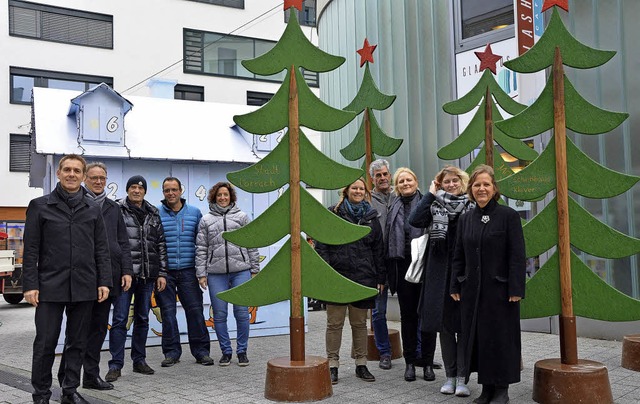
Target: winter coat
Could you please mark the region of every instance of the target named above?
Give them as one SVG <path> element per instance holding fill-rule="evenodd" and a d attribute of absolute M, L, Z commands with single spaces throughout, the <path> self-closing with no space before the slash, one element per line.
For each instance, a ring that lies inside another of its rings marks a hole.
<path fill-rule="evenodd" d="M 520 381 L 521 340 L 520 329 L 520 302 L 508 302 L 510 296 L 524 297 L 525 289 L 525 246 L 520 216 L 515 210 L 491 200 L 484 208 L 477 207 L 461 216 L 458 225 L 457 238 L 452 266 L 452 280 L 450 292 L 461 296 L 462 333 L 460 342 L 464 347 L 467 376 L 474 371 L 478 371 L 478 384 L 506 385 Z"/>
<path fill-rule="evenodd" d="M 165 237 L 163 228 L 158 209 L 145 200 L 143 202 L 144 208 L 147 212 L 144 223 L 140 223 L 137 217 L 131 207 L 127 198 L 124 198 L 118 201 L 122 211 L 127 231 L 131 252 L 134 275 L 141 279 L 155 279 L 160 276 L 167 277 L 167 258 Z"/>
<path fill-rule="evenodd" d="M 196 274 L 198 278 L 211 274 L 219 274 L 232 273 L 249 270 L 253 273 L 259 272 L 259 253 L 257 248 L 247 248 L 238 246 L 222 238 L 222 232 L 235 230 L 247 225 L 250 221 L 248 216 L 234 204 L 224 215 L 212 210 L 204 216 L 200 222 L 196 239 Z"/>
<path fill-rule="evenodd" d="M 163 200 L 161 205 L 158 208 L 162 222 L 165 236 L 167 250 L 168 268 L 169 271 L 195 267 L 195 243 L 199 222 L 202 217 L 201 211 L 197 208 L 186 204 L 186 199 L 181 199 L 182 207 L 179 212 L 174 212 Z"/>
<path fill-rule="evenodd" d="M 444 320 L 449 325 L 448 329 L 460 332 L 460 303 L 453 300 L 448 292 L 451 278 L 451 263 L 453 256 L 456 238 L 456 233 L 459 216 L 454 219 L 449 218 L 446 237 L 443 241 L 430 238 L 428 247 L 426 265 L 423 271 L 421 298 L 418 310 L 421 318 L 421 331 L 426 332 L 436 332 L 441 330 Z M 413 226 L 428 229 L 433 219 L 431 208 L 433 203 L 438 203 L 433 193 L 428 193 L 420 201 L 417 207 L 412 212 L 409 218 L 409 223 Z M 467 205 L 472 204 L 468 199 Z"/>
<path fill-rule="evenodd" d="M 111 263 L 107 235 L 100 207 L 85 196 L 73 212 L 54 189 L 52 193 L 32 200 L 27 207 L 24 236 L 23 271 L 23 291 L 39 290 L 39 300 L 45 302 L 77 302 L 97 300 L 99 286 L 112 287 Z M 82 187 L 80 192 L 87 192 Z"/>
<path fill-rule="evenodd" d="M 102 206 L 102 214 L 106 229 L 110 252 L 113 283 L 113 286 L 110 291 L 110 296 L 115 297 L 121 295 L 121 280 L 122 276 L 127 275 L 133 276 L 131 253 L 127 231 L 123 216 L 120 207 L 116 202 L 106 198 Z"/>
<path fill-rule="evenodd" d="M 335 206 L 328 208 L 346 221 L 357 224 L 370 227 L 371 231 L 368 235 L 351 243 L 340 245 L 329 245 L 316 241 L 315 248 L 318 253 L 332 268 L 345 277 L 355 282 L 368 287 L 376 288 L 378 284 L 385 284 L 386 278 L 386 269 L 384 263 L 384 246 L 381 226 L 378 220 L 378 212 L 372 207 L 360 221 L 356 221 L 346 210 L 343 205 L 338 208 L 338 212 L 334 212 Z M 374 297 L 351 303 L 354 307 L 366 309 L 375 307 L 375 295 Z"/>
<path fill-rule="evenodd" d="M 371 205 L 378 213 L 378 217 L 383 233 L 383 237 L 386 246 L 387 239 L 386 228 L 386 223 L 389 210 L 397 196 L 392 190 L 387 196 L 379 192 L 373 191 L 371 194 Z M 388 196 L 388 200 L 385 198 Z"/>
<path fill-rule="evenodd" d="M 386 224 L 386 230 L 387 240 L 386 245 L 387 269 L 389 289 L 392 295 L 396 292 L 398 280 L 403 279 L 408 268 L 408 264 L 405 264 L 405 256 L 410 262 L 410 251 L 409 244 L 411 240 L 419 237 L 424 234 L 424 229 L 411 226 L 408 221 L 409 217 L 409 213 L 405 214 L 405 203 L 403 197 L 397 196 L 391 205 L 388 214 Z M 418 189 L 415 196 L 410 202 L 410 210 L 414 209 L 422 198 L 422 195 Z M 408 230 L 409 240 L 406 240 L 406 234 L 405 230 Z"/>

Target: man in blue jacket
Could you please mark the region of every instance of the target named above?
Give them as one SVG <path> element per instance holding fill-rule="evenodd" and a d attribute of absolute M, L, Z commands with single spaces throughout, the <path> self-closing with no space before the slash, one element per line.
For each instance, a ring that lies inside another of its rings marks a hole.
<path fill-rule="evenodd" d="M 182 352 L 176 314 L 177 307 L 176 300 L 177 295 L 185 312 L 190 350 L 197 363 L 207 366 L 213 365 L 214 361 L 210 356 L 210 338 L 205 323 L 203 312 L 203 293 L 199 286 L 195 270 L 195 241 L 199 222 L 202 217 L 200 210 L 187 204 L 185 199 L 181 198 L 182 192 L 182 185 L 179 179 L 174 177 L 167 177 L 163 182 L 163 194 L 165 198 L 158 207 L 165 233 L 168 259 L 168 271 L 166 289 L 157 295 L 157 300 L 162 314 L 162 347 L 165 358 L 161 363 L 161 367 L 169 367 L 179 362 Z"/>

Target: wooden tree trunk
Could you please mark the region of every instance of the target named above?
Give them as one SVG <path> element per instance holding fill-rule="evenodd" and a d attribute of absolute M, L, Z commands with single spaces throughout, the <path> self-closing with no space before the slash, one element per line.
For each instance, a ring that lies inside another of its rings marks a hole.
<path fill-rule="evenodd" d="M 487 87 L 485 97 L 485 164 L 489 166 L 494 167 L 494 157 L 493 130 L 492 107 L 492 98 L 489 87 Z"/>

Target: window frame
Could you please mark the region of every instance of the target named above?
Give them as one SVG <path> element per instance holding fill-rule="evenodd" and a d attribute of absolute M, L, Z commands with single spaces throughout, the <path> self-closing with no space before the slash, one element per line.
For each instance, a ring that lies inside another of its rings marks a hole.
<path fill-rule="evenodd" d="M 10 133 L 9 152 L 9 172 L 15 172 L 30 173 L 30 142 L 31 140 L 29 135 L 13 133 Z M 14 152 L 13 154 L 14 144 L 22 144 L 26 144 L 27 160 L 26 167 L 19 167 L 25 163 L 20 163 L 14 162 Z"/>
<path fill-rule="evenodd" d="M 264 92 L 248 90 L 246 93 L 246 99 L 247 105 L 252 106 L 261 106 L 265 104 L 272 99 L 275 94 L 273 93 Z M 253 102 L 250 100 L 256 100 L 265 101 L 261 103 Z"/>
<path fill-rule="evenodd" d="M 463 52 L 507 39 L 515 37 L 515 13 L 514 16 L 514 23 L 503 28 L 492 32 L 486 32 L 466 39 L 462 39 L 462 15 L 461 0 L 453 0 L 454 18 L 454 31 L 455 53 L 459 53 Z"/>
<path fill-rule="evenodd" d="M 288 23 L 291 13 L 295 11 L 299 24 L 302 26 L 313 27 L 317 27 L 317 0 L 303 0 L 303 10 L 301 11 L 295 8 L 290 8 L 287 13 L 285 10 L 284 17 L 284 23 Z M 313 8 L 315 11 L 313 22 L 311 22 L 307 19 L 302 20 L 301 13 L 305 10 L 305 2 L 310 1 L 314 2 L 314 6 Z"/>
<path fill-rule="evenodd" d="M 205 102 L 205 87 L 203 86 L 192 85 L 182 84 L 176 84 L 174 87 L 174 99 L 179 100 L 193 101 L 200 102 Z M 196 100 L 184 98 L 185 93 L 201 94 L 201 100 Z M 184 97 L 176 98 L 176 92 L 181 92 Z"/>
<path fill-rule="evenodd" d="M 240 9 L 244 9 L 245 8 L 245 4 L 244 0 L 188 0 L 190 1 L 208 4 L 220 6 Z"/>
<path fill-rule="evenodd" d="M 9 0 L 8 5 L 9 35 L 11 36 L 57 43 L 61 43 L 79 46 L 83 46 L 104 49 L 113 49 L 114 37 L 114 33 L 113 16 L 111 15 L 80 10 L 43 4 L 27 2 L 20 0 Z M 102 46 L 65 41 L 42 38 L 42 34 L 33 36 L 13 33 L 11 29 L 13 24 L 11 16 L 11 7 L 33 10 L 35 11 L 74 17 L 110 23 L 111 27 L 110 43 L 106 46 Z"/>
<path fill-rule="evenodd" d="M 26 105 L 30 105 L 32 101 L 18 101 L 14 100 L 14 76 L 26 77 L 30 77 L 34 79 L 33 87 L 50 88 L 56 88 L 48 86 L 48 80 L 56 80 L 83 83 L 85 84 L 85 91 L 103 82 L 113 88 L 113 77 L 101 76 L 63 72 L 11 66 L 9 68 L 10 81 L 9 98 L 9 104 Z"/>

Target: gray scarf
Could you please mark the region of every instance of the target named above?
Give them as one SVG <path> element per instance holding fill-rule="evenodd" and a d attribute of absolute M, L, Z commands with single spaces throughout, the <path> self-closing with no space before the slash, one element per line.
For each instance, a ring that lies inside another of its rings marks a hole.
<path fill-rule="evenodd" d="M 235 204 L 236 203 L 232 203 L 225 207 L 222 207 L 216 203 L 209 203 L 209 207 L 211 212 L 216 212 L 222 216 L 223 216 L 232 209 Z"/>
<path fill-rule="evenodd" d="M 102 208 L 107 195 L 104 191 L 100 194 L 98 195 L 94 194 L 91 190 L 87 188 L 87 196 L 92 200 L 95 202 Z"/>
<path fill-rule="evenodd" d="M 430 208 L 432 216 L 432 222 L 429 234 L 430 239 L 433 241 L 446 239 L 449 225 L 449 222 L 455 220 L 461 214 L 467 211 L 474 204 L 469 201 L 467 194 L 457 195 L 447 193 L 443 190 L 438 190 L 435 197 L 437 199 L 432 203 Z"/>

